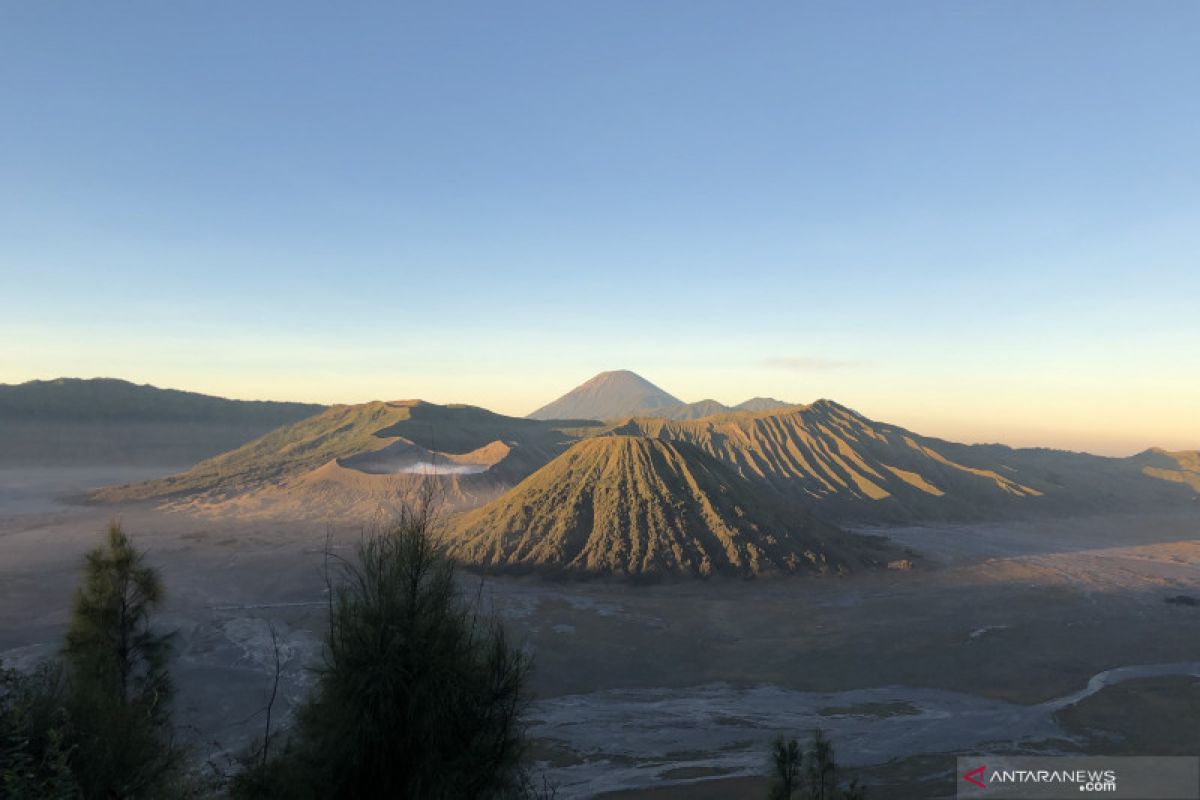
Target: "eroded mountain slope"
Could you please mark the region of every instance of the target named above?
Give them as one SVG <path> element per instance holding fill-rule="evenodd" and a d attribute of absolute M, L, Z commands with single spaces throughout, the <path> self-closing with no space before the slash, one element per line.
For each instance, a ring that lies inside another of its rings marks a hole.
<path fill-rule="evenodd" d="M 877 541 L 844 533 L 797 508 L 788 508 L 714 458 L 691 445 L 641 436 L 609 435 L 583 440 L 501 497 L 453 521 L 452 552 L 459 560 L 485 568 L 535 569 L 594 575 L 759 574 L 766 572 L 837 572 L 882 563 L 883 551 Z"/>

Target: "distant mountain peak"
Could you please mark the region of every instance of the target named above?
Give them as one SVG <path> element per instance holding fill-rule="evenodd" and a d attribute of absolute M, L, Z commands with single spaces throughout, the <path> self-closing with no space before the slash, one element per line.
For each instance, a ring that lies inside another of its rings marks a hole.
<path fill-rule="evenodd" d="M 529 418 L 542 420 L 557 419 L 610 419 L 682 406 L 682 401 L 663 390 L 641 376 L 629 370 L 622 369 L 599 373 L 561 397 L 529 414 Z"/>
<path fill-rule="evenodd" d="M 677 420 L 691 420 L 731 412 L 763 412 L 792 407 L 794 404 L 767 397 L 755 397 L 731 407 L 709 398 L 689 403 L 680 400 L 636 373 L 626 369 L 619 369 L 599 373 L 556 400 L 529 414 L 529 418 L 541 420 L 562 419 L 583 419 L 604 420 L 634 417 L 660 417 Z"/>
<path fill-rule="evenodd" d="M 682 402 L 667 393 L 640 375 L 630 370 L 622 369 L 601 372 L 576 388 L 606 386 L 627 387 L 636 387 L 650 393 L 669 398 L 675 402 Z"/>
<path fill-rule="evenodd" d="M 602 371 L 588 381 L 591 382 L 607 378 L 626 377 L 635 379 L 649 383 L 644 378 L 631 370 L 625 369 L 618 369 L 616 370 Z"/>

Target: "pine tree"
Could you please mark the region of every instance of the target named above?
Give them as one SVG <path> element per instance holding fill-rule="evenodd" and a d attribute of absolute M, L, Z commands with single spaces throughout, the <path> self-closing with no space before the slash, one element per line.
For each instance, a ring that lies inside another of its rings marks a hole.
<path fill-rule="evenodd" d="M 63 653 L 69 681 L 68 713 L 71 721 L 72 767 L 85 798 L 160 796 L 178 764 L 178 754 L 172 743 L 170 707 L 172 687 L 167 666 L 174 635 L 155 632 L 151 625 L 151 615 L 163 602 L 163 587 L 155 570 L 145 564 L 144 554 L 135 549 L 117 521 L 110 524 L 105 544 L 87 553 L 81 583 L 76 594 Z"/>
<path fill-rule="evenodd" d="M 233 795 L 242 797 L 405 798 L 412 800 L 465 800 L 529 795 L 530 784 L 521 765 L 527 660 L 520 650 L 510 645 L 498 620 L 481 609 L 479 599 L 463 593 L 452 562 L 435 538 L 429 506 L 404 511 L 392 526 L 363 537 L 355 561 L 338 561 L 329 573 L 330 615 L 325 657 L 314 691 L 300 711 L 291 741 L 265 764 L 249 769 L 234 782 Z"/>
<path fill-rule="evenodd" d="M 768 796 L 769 800 L 790 800 L 796 792 L 810 800 L 865 800 L 866 788 L 854 777 L 845 788 L 839 788 L 837 763 L 832 742 L 818 729 L 813 732 L 810 748 L 803 753 L 796 738 L 787 739 L 782 734 L 772 742 L 770 753 L 771 782 Z"/>
<path fill-rule="evenodd" d="M 836 775 L 837 767 L 832 744 L 819 728 L 813 731 L 812 743 L 807 762 L 809 791 L 811 800 L 834 800 L 837 783 Z"/>
<path fill-rule="evenodd" d="M 798 741 L 794 738 L 788 739 L 781 735 L 773 742 L 771 754 L 771 763 L 774 781 L 770 791 L 770 800 L 790 800 L 798 787 L 802 759 L 802 755 Z"/>

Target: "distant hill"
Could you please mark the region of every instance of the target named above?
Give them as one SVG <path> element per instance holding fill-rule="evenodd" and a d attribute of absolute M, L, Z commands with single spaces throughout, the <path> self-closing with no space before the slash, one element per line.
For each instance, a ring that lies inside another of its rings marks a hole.
<path fill-rule="evenodd" d="M 766 411 L 784 408 L 794 405 L 796 405 L 768 397 L 755 397 L 738 404 L 731 409 L 737 411 L 748 411 L 753 412 Z"/>
<path fill-rule="evenodd" d="M 319 413 L 323 406 L 297 403 L 235 400 L 105 378 L 91 379 L 65 378 L 12 385 L 0 384 L 0 462 L 29 465 L 108 463 L 189 463 L 229 449 L 274 428 Z"/>
<path fill-rule="evenodd" d="M 640 436 L 608 435 L 581 441 L 501 497 L 452 522 L 452 554 L 462 562 L 484 568 L 627 576 L 736 574 L 755 575 L 765 572 L 836 572 L 881 563 L 883 548 L 870 540 L 844 533 L 795 508 L 790 511 L 720 462 L 692 446 Z"/>
<path fill-rule="evenodd" d="M 528 415 L 532 419 L 542 420 L 563 419 L 590 419 L 594 420 L 613 419 L 634 414 L 649 414 L 683 405 L 682 401 L 669 394 L 635 373 L 627 370 L 616 370 L 599 374 L 552 402 Z"/>
<path fill-rule="evenodd" d="M 649 416 L 680 420 L 690 420 L 718 414 L 744 410 L 759 411 L 785 407 L 790 404 L 769 398 L 753 398 L 731 408 L 711 398 L 687 404 L 628 369 L 601 373 L 549 404 L 529 414 L 529 418 L 546 420 L 559 419 L 613 420 L 634 416 Z"/>
<path fill-rule="evenodd" d="M 62 378 L 48 381 L 37 380 L 15 385 L 0 384 L 0 420 L 23 420 L 157 422 L 223 422 L 256 423 L 275 426 L 310 416 L 323 410 L 324 406 L 301 403 L 233 400 L 197 393 L 137 384 L 122 380 L 109 378 L 82 379 Z"/>
<path fill-rule="evenodd" d="M 436 474 L 452 493 L 468 498 L 507 488 L 545 464 L 575 440 L 559 424 L 504 416 L 474 406 L 446 406 L 412 400 L 333 406 L 316 415 L 272 431 L 237 448 L 204 461 L 185 472 L 162 479 L 102 490 L 95 496 L 103 502 L 127 502 L 202 494 L 214 502 L 257 490 L 290 487 L 289 504 L 309 506 L 294 494 L 315 488 L 329 495 L 333 509 L 352 510 L 354 496 L 372 504 L 388 486 L 398 485 L 394 476 L 410 476 L 398 480 L 406 486 L 423 476 Z M 361 510 L 366 517 L 375 511 L 374 504 Z M 330 493 L 340 491 L 347 495 L 334 499 Z"/>
<path fill-rule="evenodd" d="M 697 419 L 717 414 L 730 412 L 730 408 L 712 399 L 708 399 L 690 403 L 682 403 L 677 406 L 661 409 L 658 413 L 650 414 L 644 416 L 658 416 L 669 419 L 682 420 Z"/>
<path fill-rule="evenodd" d="M 754 398 L 731 407 L 709 399 L 667 408 L 648 414 L 632 414 L 628 416 L 650 416 L 673 420 L 693 420 L 743 411 L 769 411 L 792 407 L 795 404 L 790 404 L 768 398 Z"/>

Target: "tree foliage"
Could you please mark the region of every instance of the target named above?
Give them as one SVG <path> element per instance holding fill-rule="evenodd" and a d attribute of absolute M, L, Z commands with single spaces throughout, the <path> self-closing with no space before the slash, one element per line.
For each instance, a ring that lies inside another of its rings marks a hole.
<path fill-rule="evenodd" d="M 781 735 L 772 743 L 771 762 L 773 781 L 769 796 L 770 800 L 790 800 L 798 787 L 801 774 L 802 755 L 798 741 L 794 738 L 789 739 Z"/>
<path fill-rule="evenodd" d="M 769 800 L 790 800 L 801 797 L 811 800 L 864 800 L 865 788 L 860 785 L 857 779 L 852 780 L 844 787 L 839 787 L 837 762 L 832 742 L 818 728 L 813 733 L 807 752 L 803 752 L 797 739 L 780 736 L 772 743 L 770 753 L 771 782 L 768 796 Z"/>
<path fill-rule="evenodd" d="M 135 549 L 116 521 L 107 530 L 105 543 L 88 553 L 74 602 L 61 660 L 45 661 L 28 675 L 0 668 L 0 796 L 57 800 L 103 798 L 158 798 L 181 794 L 182 786 L 178 779 L 179 753 L 171 743 L 171 685 L 167 668 L 172 638 L 151 628 L 151 614 L 163 601 L 163 588 L 155 571 L 144 563 L 144 555 Z"/>
<path fill-rule="evenodd" d="M 151 625 L 151 615 L 163 602 L 163 588 L 156 571 L 145 563 L 144 554 L 137 550 L 116 521 L 108 529 L 105 543 L 86 554 L 81 583 L 76 594 L 63 652 L 68 684 L 65 703 L 70 720 L 71 765 L 84 798 L 159 797 L 174 775 L 180 755 L 172 743 L 170 704 L 173 691 L 167 666 L 173 635 L 156 632 Z"/>
<path fill-rule="evenodd" d="M 837 764 L 832 744 L 819 728 L 813 734 L 807 761 L 807 776 L 811 800 L 833 800 L 836 787 Z"/>
<path fill-rule="evenodd" d="M 78 788 L 70 769 L 67 716 L 63 706 L 64 690 L 61 668 L 55 663 L 47 662 L 40 665 L 32 674 L 24 675 L 0 665 L 0 796 L 14 800 L 67 800 L 78 796 Z"/>
<path fill-rule="evenodd" d="M 522 794 L 527 783 L 521 764 L 527 659 L 509 643 L 497 618 L 482 611 L 479 597 L 463 594 L 452 563 L 436 539 L 429 503 L 402 511 L 392 525 L 364 535 L 353 561 L 326 556 L 331 611 L 323 664 L 313 692 L 299 713 L 291 741 L 278 755 L 238 776 L 232 791 L 239 796 L 461 800 Z"/>

